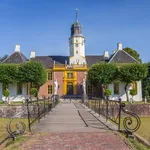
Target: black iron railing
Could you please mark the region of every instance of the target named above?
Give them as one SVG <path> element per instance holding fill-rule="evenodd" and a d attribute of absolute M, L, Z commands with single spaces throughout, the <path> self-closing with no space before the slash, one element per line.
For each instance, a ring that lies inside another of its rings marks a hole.
<path fill-rule="evenodd" d="M 56 94 L 55 96 L 50 97 L 52 98 L 47 98 L 47 99 L 45 98 L 41 100 L 39 99 L 32 101 L 27 100 L 27 106 L 28 122 L 29 130 L 31 133 L 31 126 L 37 121 L 38 121 L 44 116 L 51 111 L 51 109 L 57 105 L 58 103 L 59 98 Z"/>
<path fill-rule="evenodd" d="M 0 145 L 4 143 L 7 140 L 11 138 L 14 140 L 18 135 L 23 135 L 27 127 L 28 128 L 30 133 L 32 131 L 31 128 L 31 127 L 34 123 L 38 121 L 44 116 L 51 111 L 51 109 L 55 107 L 58 104 L 59 100 L 59 96 L 57 95 L 55 95 L 49 98 L 39 99 L 33 101 L 28 99 L 26 101 L 23 105 L 22 110 L 23 111 L 21 111 L 9 119 L 9 120 L 6 126 L 7 131 L 8 135 L 8 136 L 3 139 L 0 143 Z"/>
<path fill-rule="evenodd" d="M 139 116 L 133 112 L 129 111 L 125 109 L 125 103 L 122 102 L 120 98 L 117 102 L 117 100 L 113 100 L 98 98 L 92 97 L 83 103 L 85 104 L 85 105 L 100 115 L 98 116 L 102 116 L 106 118 L 106 121 L 110 120 L 110 121 L 114 123 L 118 126 L 118 130 L 121 131 L 121 128 L 126 130 L 125 131 L 129 134 L 130 134 L 138 130 L 140 126 L 141 122 Z"/>

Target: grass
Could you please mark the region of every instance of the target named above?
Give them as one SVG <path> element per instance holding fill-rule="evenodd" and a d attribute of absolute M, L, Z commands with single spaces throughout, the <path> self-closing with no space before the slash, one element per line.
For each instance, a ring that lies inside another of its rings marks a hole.
<path fill-rule="evenodd" d="M 8 121 L 9 123 L 9 118 L 0 118 L 0 141 L 1 141 L 6 137 L 9 135 L 6 128 Z M 16 126 L 16 123 L 19 121 L 23 121 L 25 124 L 27 128 L 28 126 L 28 122 L 27 119 L 17 119 L 19 118 L 15 119 L 12 121 L 11 127 L 12 131 L 15 131 L 16 127 L 15 129 Z M 28 127 L 27 129 L 28 132 Z"/>
<path fill-rule="evenodd" d="M 137 130 L 137 134 L 138 134 L 150 142 L 150 117 L 142 117 L 141 120 L 141 125 L 138 131 Z"/>
<path fill-rule="evenodd" d="M 6 150 L 21 150 L 21 144 L 23 144 L 25 140 L 27 140 L 29 136 L 22 136 L 24 135 L 16 137 L 15 141 L 11 140 L 10 140 L 5 144 L 5 148 L 2 149 Z"/>
<path fill-rule="evenodd" d="M 137 134 L 144 138 L 148 141 L 150 142 L 150 117 L 141 117 L 140 120 L 141 120 L 141 124 L 140 128 L 136 131 Z M 123 119 L 121 119 L 121 129 L 125 129 L 123 127 Z M 136 124 L 135 120 L 133 118 L 133 121 L 132 126 L 135 127 L 134 125 Z"/>
<path fill-rule="evenodd" d="M 146 146 L 133 139 L 130 138 L 128 139 L 133 146 L 136 150 L 150 150 L 150 148 L 149 148 Z"/>

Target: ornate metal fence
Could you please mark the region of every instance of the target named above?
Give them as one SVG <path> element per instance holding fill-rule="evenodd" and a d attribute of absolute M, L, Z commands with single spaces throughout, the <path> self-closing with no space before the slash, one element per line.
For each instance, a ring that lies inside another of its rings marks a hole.
<path fill-rule="evenodd" d="M 118 126 L 118 130 L 120 131 L 125 129 L 125 131 L 129 134 L 131 134 L 139 129 L 141 122 L 139 116 L 137 115 L 133 112 L 126 110 L 125 107 L 126 106 L 125 103 L 122 102 L 120 98 L 118 101 L 114 100 L 104 99 L 92 97 L 88 101 L 84 102 L 85 105 L 100 115 L 98 116 L 102 116 L 106 118 L 106 121 L 110 120 L 110 121 Z"/>
<path fill-rule="evenodd" d="M 44 116 L 51 111 L 51 109 L 57 105 L 59 98 L 59 97 L 55 95 L 55 96 L 50 97 L 52 98 L 46 98 L 48 99 L 44 98 L 43 100 L 36 99 L 38 100 L 31 101 L 27 100 L 27 106 L 28 118 L 28 123 L 30 133 L 31 131 L 31 125 L 35 123 L 37 121 L 38 121 Z"/>
<path fill-rule="evenodd" d="M 16 136 L 23 134 L 25 134 L 24 133 L 27 127 L 28 128 L 30 133 L 32 131 L 31 126 L 37 121 L 38 121 L 44 116 L 51 111 L 51 109 L 57 105 L 59 100 L 59 96 L 57 95 L 56 95 L 49 98 L 39 99 L 33 101 L 28 99 L 26 101 L 23 105 L 22 110 L 23 111 L 21 111 L 9 119 L 8 124 L 7 122 L 6 128 L 8 135 L 8 136 L 3 139 L 0 143 L 0 145 L 6 141 L 7 140 L 11 138 L 14 140 Z"/>

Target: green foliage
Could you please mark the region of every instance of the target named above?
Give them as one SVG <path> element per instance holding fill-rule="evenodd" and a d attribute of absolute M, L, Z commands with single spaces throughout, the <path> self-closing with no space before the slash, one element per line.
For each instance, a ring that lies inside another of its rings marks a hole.
<path fill-rule="evenodd" d="M 112 93 L 112 91 L 108 89 L 107 90 L 106 88 L 104 93 L 106 97 L 109 97 Z"/>
<path fill-rule="evenodd" d="M 93 66 L 89 69 L 88 74 L 88 78 L 90 82 L 94 85 L 97 85 L 98 83 L 103 84 L 108 84 L 112 83 L 116 78 L 117 80 L 117 73 L 118 69 L 116 65 L 115 64 L 103 63 L 99 63 L 92 65 Z"/>
<path fill-rule="evenodd" d="M 17 69 L 17 65 L 11 64 L 0 64 L 0 82 L 5 84 L 7 86 L 12 83 L 16 80 Z"/>
<path fill-rule="evenodd" d="M 30 93 L 32 95 L 35 97 L 37 97 L 38 93 L 38 89 L 34 88 L 31 88 Z"/>
<path fill-rule="evenodd" d="M 5 97 L 9 97 L 10 96 L 10 92 L 7 88 L 6 90 L 4 90 L 3 94 Z"/>
<path fill-rule="evenodd" d="M 148 67 L 148 73 L 146 77 L 146 78 L 143 79 L 142 84 L 143 93 L 143 97 L 146 97 L 149 102 L 150 100 L 150 62 L 146 63 L 148 64 L 144 64 Z"/>
<path fill-rule="evenodd" d="M 0 62 L 3 62 L 8 56 L 9 55 L 4 55 L 4 56 L 0 58 Z"/>
<path fill-rule="evenodd" d="M 120 67 L 119 68 L 118 76 L 120 81 L 124 82 L 125 84 L 126 82 L 125 89 L 126 95 L 128 102 L 129 100 L 128 94 L 127 92 L 127 88 L 128 84 L 129 84 L 135 81 L 139 81 L 143 79 L 147 76 L 148 69 L 146 65 L 138 63 L 132 63 L 134 64 L 130 64 L 124 65 Z"/>
<path fill-rule="evenodd" d="M 46 82 L 46 71 L 42 64 L 38 62 L 30 61 L 30 62 L 23 64 L 18 68 L 18 72 L 17 77 L 18 81 L 22 83 L 33 83 L 33 84 L 38 86 L 38 87 L 42 85 Z"/>
<path fill-rule="evenodd" d="M 120 67 L 119 68 L 119 73 L 118 71 L 119 75 L 119 80 L 125 83 L 129 83 L 128 84 L 133 82 L 135 81 L 139 81 L 143 79 L 147 76 L 147 66 L 143 64 L 139 64 L 135 63 L 137 64 L 133 63 L 135 64 L 130 64 L 124 65 Z"/>
<path fill-rule="evenodd" d="M 138 57 L 140 57 L 139 53 L 135 50 L 134 50 L 131 48 L 127 47 L 123 49 L 125 51 L 138 61 L 141 62 L 142 62 L 140 58 Z"/>
<path fill-rule="evenodd" d="M 130 94 L 132 97 L 136 95 L 137 93 L 137 92 L 135 89 L 131 89 L 130 92 Z"/>

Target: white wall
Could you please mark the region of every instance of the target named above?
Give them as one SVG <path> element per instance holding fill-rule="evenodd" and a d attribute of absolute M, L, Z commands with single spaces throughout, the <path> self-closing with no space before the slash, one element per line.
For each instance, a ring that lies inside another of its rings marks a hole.
<path fill-rule="evenodd" d="M 74 36 L 70 38 L 70 57 L 71 55 L 70 60 L 70 64 L 86 64 L 85 53 L 85 41 L 84 37 L 74 37 Z M 76 47 L 76 44 L 78 44 L 78 47 Z M 78 51 L 78 53 L 75 52 Z"/>
<path fill-rule="evenodd" d="M 0 83 L 0 100 L 2 100 L 2 83 Z"/>
<path fill-rule="evenodd" d="M 121 97 L 122 101 L 126 101 L 127 98 L 126 97 L 125 90 L 124 89 L 125 83 L 120 82 L 119 84 L 120 90 L 119 95 L 114 95 L 113 91 L 114 93 L 114 88 L 113 84 L 109 84 L 108 88 L 112 91 L 112 96 L 109 98 L 113 100 L 118 100 L 119 97 L 120 99 Z M 138 81 L 137 84 L 137 96 L 136 94 L 133 98 L 135 102 L 136 101 L 142 101 L 142 90 L 141 81 Z M 128 90 L 129 99 L 133 97 L 132 96 L 129 94 L 130 90 L 131 89 L 133 89 L 129 86 L 128 85 Z"/>
<path fill-rule="evenodd" d="M 13 83 L 15 84 L 11 84 L 9 85 L 10 95 L 10 101 L 22 101 L 26 99 L 27 98 L 26 91 L 26 84 L 23 84 L 22 89 L 22 95 L 17 95 L 17 83 Z M 2 100 L 5 101 L 5 97 L 3 96 L 2 95 Z"/>

